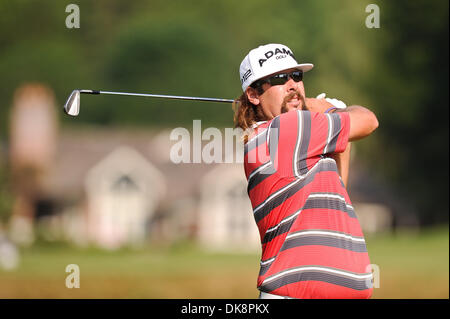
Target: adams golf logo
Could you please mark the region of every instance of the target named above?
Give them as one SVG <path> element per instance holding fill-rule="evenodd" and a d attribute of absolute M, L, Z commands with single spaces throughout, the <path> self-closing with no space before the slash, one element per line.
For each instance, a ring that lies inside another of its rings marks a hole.
<path fill-rule="evenodd" d="M 247 70 L 241 79 L 241 83 L 243 83 L 250 77 L 252 73 L 251 69 Z"/>
<path fill-rule="evenodd" d="M 265 62 L 271 58 L 275 56 L 276 59 L 282 59 L 288 57 L 286 56 L 291 56 L 295 61 L 295 58 L 293 54 L 289 49 L 283 48 L 276 48 L 274 51 L 270 50 L 264 53 L 264 58 L 261 58 L 257 61 L 259 62 L 259 66 L 262 67 Z"/>

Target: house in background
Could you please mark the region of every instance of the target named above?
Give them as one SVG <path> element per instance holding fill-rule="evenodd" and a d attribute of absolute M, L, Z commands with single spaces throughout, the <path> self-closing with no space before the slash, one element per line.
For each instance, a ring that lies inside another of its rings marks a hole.
<path fill-rule="evenodd" d="M 142 246 L 148 243 L 169 244 L 179 240 L 193 240 L 210 250 L 260 251 L 260 238 L 246 190 L 247 185 L 242 163 L 224 164 L 188 163 L 174 164 L 170 158 L 170 151 L 175 142 L 170 139 L 171 130 L 105 129 L 91 128 L 59 130 L 55 120 L 55 103 L 49 89 L 26 86 L 20 89 L 12 111 L 10 155 L 16 202 L 10 225 L 11 236 L 16 242 L 31 243 L 35 234 L 50 240 L 69 240 L 81 245 L 93 244 L 108 249 L 114 249 L 125 246 Z M 394 217 L 405 216 L 401 210 L 393 211 L 395 200 L 382 190 L 364 169 L 352 163 L 349 192 L 364 231 L 373 232 L 390 231 Z M 224 149 L 234 149 L 234 140 L 222 142 Z M 243 148 L 236 147 L 236 158 L 242 156 Z M 30 154 L 26 151 L 30 144 Z"/>
<path fill-rule="evenodd" d="M 170 161 L 170 132 L 133 131 L 87 129 L 61 132 L 59 142 L 55 168 L 46 181 L 46 193 L 48 198 L 52 198 L 54 210 L 39 220 L 54 229 L 54 233 L 61 231 L 60 236 L 83 245 L 91 243 L 101 247 L 112 249 L 124 246 L 141 246 L 149 242 L 166 244 L 181 240 L 193 240 L 208 248 L 221 250 L 249 246 L 250 251 L 259 245 L 259 238 L 252 211 L 245 189 L 246 185 L 242 167 L 238 164 L 175 164 Z M 224 228 L 219 221 L 225 216 L 228 227 Z M 167 142 L 161 147 L 161 136 L 165 136 Z M 233 238 L 228 246 L 222 239 Z M 204 234 L 209 232 L 209 238 L 205 240 Z M 238 226 L 240 230 L 238 237 L 236 231 Z M 214 192 L 213 191 L 212 183 L 216 185 Z M 214 176 L 219 177 L 214 182 Z"/>
<path fill-rule="evenodd" d="M 200 183 L 201 194 L 198 215 L 198 240 L 206 247 L 223 250 L 232 248 L 235 251 L 239 250 L 244 251 L 252 250 L 255 251 L 260 248 L 260 243 L 259 232 L 256 226 L 252 211 L 251 205 L 247 195 L 247 185 L 243 170 L 242 164 L 224 164 L 215 167 L 204 176 Z"/>
<path fill-rule="evenodd" d="M 46 156 L 41 156 L 36 151 L 32 156 L 23 151 L 11 160 L 19 164 L 22 157 L 34 163 L 42 163 L 41 157 L 45 158 L 45 169 L 39 169 L 39 183 L 34 183 L 34 175 L 30 175 L 24 165 L 16 170 L 22 177 L 22 185 L 28 186 L 33 185 L 32 192 L 15 192 L 21 201 L 28 203 L 26 212 L 18 204 L 10 222 L 12 237 L 18 242 L 29 245 L 37 235 L 48 240 L 69 240 L 80 245 L 94 245 L 108 249 L 114 249 L 125 246 L 142 246 L 150 242 L 167 244 L 179 240 L 193 240 L 210 249 L 232 249 L 249 246 L 248 251 L 259 247 L 259 237 L 248 198 L 245 189 L 246 185 L 242 168 L 239 164 L 174 164 L 170 159 L 170 149 L 175 142 L 170 140 L 170 131 L 103 129 L 84 128 L 59 130 L 55 122 L 52 129 L 54 139 L 42 138 L 33 140 L 31 149 L 36 149 Z M 45 96 L 38 101 L 34 92 L 35 88 L 27 86 L 20 89 L 22 96 L 19 103 L 15 103 L 13 110 L 12 152 L 19 145 L 30 143 L 30 130 L 28 118 L 33 114 L 42 113 L 33 117 L 34 122 L 32 132 L 32 136 L 47 136 L 49 118 L 55 114 L 55 101 Z M 54 150 L 50 157 L 45 150 Z M 26 239 L 22 238 L 25 230 L 28 235 Z M 26 141 L 21 140 L 26 135 Z"/>
<path fill-rule="evenodd" d="M 90 241 L 107 248 L 116 248 L 126 245 L 141 245 L 146 241 L 148 226 L 160 202 L 163 198 L 166 190 L 165 179 L 161 172 L 134 149 L 127 146 L 119 146 L 87 172 L 85 181 L 86 203 L 86 217 L 87 237 Z"/>

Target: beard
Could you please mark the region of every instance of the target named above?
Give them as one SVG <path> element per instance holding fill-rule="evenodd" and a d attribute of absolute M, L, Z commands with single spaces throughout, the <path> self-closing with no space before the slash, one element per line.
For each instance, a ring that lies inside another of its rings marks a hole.
<path fill-rule="evenodd" d="M 289 111 L 289 108 L 287 107 L 287 103 L 292 99 L 295 97 L 301 100 L 301 109 L 304 110 L 306 109 L 306 103 L 305 98 L 301 93 L 299 90 L 295 90 L 286 96 L 283 101 L 281 107 L 281 113 L 285 113 Z"/>

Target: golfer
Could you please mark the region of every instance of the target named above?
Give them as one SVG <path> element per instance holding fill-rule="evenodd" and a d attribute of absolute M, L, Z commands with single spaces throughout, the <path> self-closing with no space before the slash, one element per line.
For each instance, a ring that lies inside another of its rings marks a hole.
<path fill-rule="evenodd" d="M 240 65 L 240 76 L 243 94 L 234 105 L 235 112 L 234 116 L 235 126 L 244 129 L 245 154 L 244 165 L 248 186 L 247 190 L 253 209 L 254 218 L 259 229 L 262 248 L 262 254 L 257 285 L 261 298 L 370 298 L 372 291 L 372 272 L 363 234 L 340 173 L 346 176 L 348 165 L 348 142 L 363 138 L 372 133 L 378 126 L 377 118 L 372 112 L 361 106 L 346 106 L 338 100 L 306 98 L 302 75 L 314 67 L 308 63 L 299 64 L 289 48 L 280 44 L 266 44 L 250 51 Z"/>

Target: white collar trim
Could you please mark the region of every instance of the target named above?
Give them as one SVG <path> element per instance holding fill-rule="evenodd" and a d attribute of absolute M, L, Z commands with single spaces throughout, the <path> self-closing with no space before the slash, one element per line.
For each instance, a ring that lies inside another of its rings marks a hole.
<path fill-rule="evenodd" d="M 250 127 L 254 129 L 255 128 L 262 124 L 268 122 L 266 121 L 260 121 L 255 123 Z"/>

